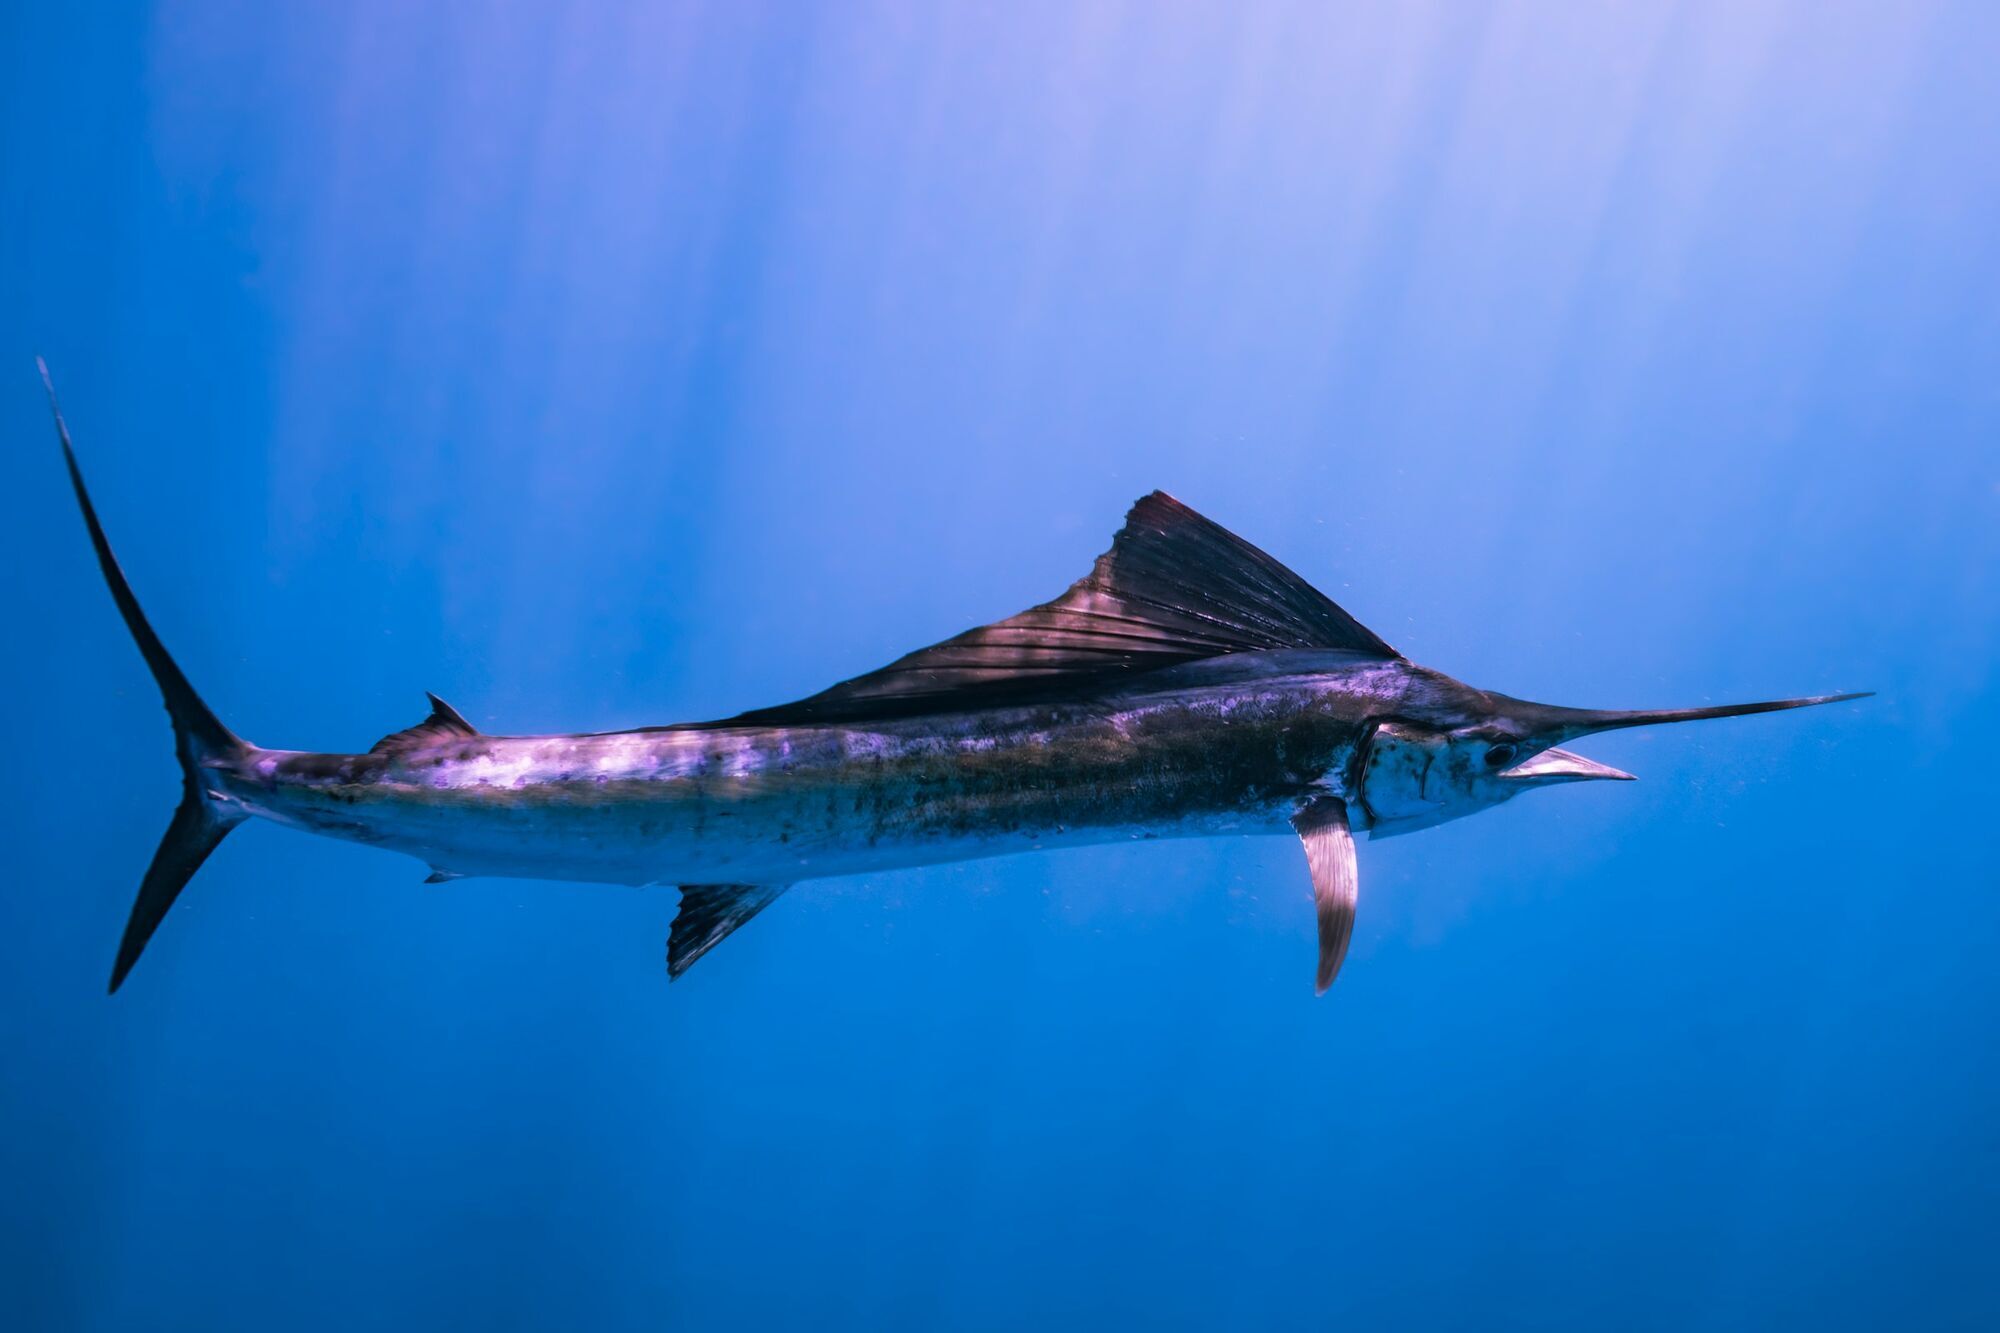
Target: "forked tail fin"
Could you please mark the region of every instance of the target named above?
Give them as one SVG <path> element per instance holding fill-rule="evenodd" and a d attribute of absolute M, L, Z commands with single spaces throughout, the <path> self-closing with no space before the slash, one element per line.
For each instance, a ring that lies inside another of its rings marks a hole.
<path fill-rule="evenodd" d="M 159 687 L 172 722 L 183 778 L 183 798 L 144 878 L 119 947 L 108 989 L 116 992 L 182 888 L 222 839 L 244 816 L 216 799 L 210 791 L 210 769 L 248 749 L 200 699 L 147 621 L 112 552 L 82 478 L 45 363 L 37 358 L 70 478 L 95 552 L 112 597 Z"/>

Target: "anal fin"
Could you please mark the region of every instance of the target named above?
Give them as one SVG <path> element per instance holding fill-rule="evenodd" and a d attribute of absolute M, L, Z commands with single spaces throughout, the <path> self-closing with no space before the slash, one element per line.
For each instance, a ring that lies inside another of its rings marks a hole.
<path fill-rule="evenodd" d="M 681 903 L 671 928 L 667 959 L 670 980 L 678 979 L 693 963 L 782 894 L 789 885 L 702 884 L 681 886 Z"/>

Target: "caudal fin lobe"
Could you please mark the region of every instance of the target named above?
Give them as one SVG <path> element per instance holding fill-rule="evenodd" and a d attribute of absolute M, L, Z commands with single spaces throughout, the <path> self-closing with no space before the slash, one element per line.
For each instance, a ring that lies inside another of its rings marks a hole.
<path fill-rule="evenodd" d="M 103 575 L 127 627 L 153 675 L 172 722 L 183 779 L 183 798 L 144 878 L 122 937 L 108 988 L 116 992 L 187 881 L 243 816 L 217 800 L 210 791 L 209 770 L 248 749 L 203 703 L 147 621 L 114 556 L 87 491 L 45 362 L 37 361 L 74 491 Z"/>

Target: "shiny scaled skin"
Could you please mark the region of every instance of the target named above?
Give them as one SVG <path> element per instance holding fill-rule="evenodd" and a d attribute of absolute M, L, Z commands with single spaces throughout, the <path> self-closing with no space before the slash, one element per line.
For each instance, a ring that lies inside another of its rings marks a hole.
<path fill-rule="evenodd" d="M 610 733 L 537 737 L 453 736 L 410 748 L 344 756 L 254 749 L 214 773 L 216 793 L 245 811 L 300 828 L 408 852 L 449 873 L 636 883 L 711 881 L 776 882 L 1094 842 L 1228 832 L 1289 833 L 1291 815 L 1316 793 L 1349 794 L 1363 741 L 1380 719 L 1431 710 L 1454 683 L 1406 663 L 1302 650 L 1246 654 L 1150 674 L 1139 691 L 1105 690 L 1058 702 L 856 724 L 762 727 L 710 724 Z"/>

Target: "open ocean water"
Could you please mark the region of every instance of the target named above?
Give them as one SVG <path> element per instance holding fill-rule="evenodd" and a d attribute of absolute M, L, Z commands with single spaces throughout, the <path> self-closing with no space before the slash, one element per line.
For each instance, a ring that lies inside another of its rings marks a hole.
<path fill-rule="evenodd" d="M 265 4 L 188 1 L 0 10 L 0 541 L 7 573 L 0 939 L 0 1325 L 12 1330 L 685 1329 L 1994 1329 L 2000 1304 L 2000 11 L 1985 3 L 1284 4 Z M 1316 1002 L 1309 889 L 1289 837 L 1115 846 L 804 884 L 669 989 L 661 962 L 673 891 L 485 880 L 426 887 L 418 861 L 252 824 L 216 853 L 115 999 L 103 987 L 133 892 L 179 791 L 166 719 L 91 561 L 42 404 L 32 357 L 48 357 L 112 540 L 161 634 L 225 721 L 265 745 L 346 751 L 419 719 L 431 689 L 495 732 L 590 730 L 709 717 L 791 698 L 1052 595 L 1087 569 L 1136 495 L 1162 486 L 1293 566 L 1411 657 L 1479 685 L 1549 702 L 1638 708 L 1874 688 L 1876 699 L 1808 712 L 1600 737 L 1578 747 L 1643 779 L 1550 791 L 1421 835 L 1364 845 L 1360 925 L 1339 985 Z"/>

